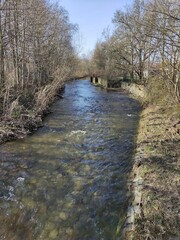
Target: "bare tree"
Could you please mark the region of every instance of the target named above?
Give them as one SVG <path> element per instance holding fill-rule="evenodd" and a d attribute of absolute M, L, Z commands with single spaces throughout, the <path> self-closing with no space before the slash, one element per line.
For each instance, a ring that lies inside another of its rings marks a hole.
<path fill-rule="evenodd" d="M 43 87 L 52 83 L 58 87 L 57 79 L 59 79 L 59 86 L 62 80 L 69 78 L 72 73 L 73 67 L 71 67 L 75 58 L 75 51 L 72 42 L 72 37 L 78 27 L 69 22 L 68 14 L 66 10 L 57 4 L 51 4 L 44 0 L 5 0 L 0 2 L 0 74 L 1 96 L 1 102 L 3 98 L 4 112 L 14 99 L 23 97 L 25 100 L 26 96 L 32 92 L 31 97 L 32 98 L 36 96 L 35 92 L 42 91 Z"/>
<path fill-rule="evenodd" d="M 156 25 L 153 26 L 158 34 L 154 35 L 154 39 L 159 39 L 159 47 L 158 51 L 159 57 L 159 62 L 161 65 L 161 76 L 170 92 L 175 97 L 177 101 L 180 101 L 180 13 L 179 8 L 180 10 L 180 5 L 179 1 L 173 0 L 172 1 L 168 0 L 164 1 L 161 0 L 157 1 L 153 1 L 149 6 L 149 11 L 150 11 L 156 14 L 157 20 Z"/>
<path fill-rule="evenodd" d="M 109 76 L 120 76 L 147 85 L 150 79 L 154 79 L 154 84 L 157 79 L 161 79 L 161 86 L 165 85 L 167 90 L 167 94 L 170 94 L 175 101 L 180 101 L 180 10 L 180 4 L 178 0 L 151 0 L 147 1 L 139 0 L 135 0 L 133 6 L 128 8 L 124 11 L 119 10 L 114 14 L 113 22 L 115 26 L 115 30 L 111 36 L 102 43 L 98 45 L 96 45 L 93 57 L 96 66 L 96 71 L 100 70 L 105 73 L 108 67 Z"/>

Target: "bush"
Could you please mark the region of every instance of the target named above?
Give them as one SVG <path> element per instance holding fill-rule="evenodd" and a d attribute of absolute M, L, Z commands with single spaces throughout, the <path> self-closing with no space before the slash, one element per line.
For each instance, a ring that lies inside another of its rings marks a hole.
<path fill-rule="evenodd" d="M 156 77 L 157 78 L 151 78 L 148 80 L 147 87 L 147 101 L 152 104 L 163 105 L 170 104 L 174 102 L 173 96 L 171 95 L 170 90 L 167 86 L 164 79 L 160 78 Z"/>
<path fill-rule="evenodd" d="M 19 104 L 23 106 L 27 109 L 32 109 L 35 104 L 35 92 L 36 92 L 32 87 L 29 89 L 25 89 L 21 94 L 19 98 Z"/>

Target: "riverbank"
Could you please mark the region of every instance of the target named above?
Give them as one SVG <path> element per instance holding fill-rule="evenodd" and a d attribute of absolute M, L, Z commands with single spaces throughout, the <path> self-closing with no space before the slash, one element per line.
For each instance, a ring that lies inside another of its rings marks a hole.
<path fill-rule="evenodd" d="M 180 229 L 178 224 L 179 214 L 178 216 L 179 204 L 179 194 L 178 187 L 180 179 L 179 167 L 180 159 L 180 111 L 179 107 L 169 107 L 148 106 L 142 111 L 140 121 L 137 142 L 137 147 L 135 157 L 135 161 L 131 176 L 131 180 L 130 188 L 133 193 L 133 200 L 131 205 L 129 208 L 126 224 L 126 239 L 139 239 L 137 240 L 153 239 L 162 240 L 179 239 L 180 233 Z"/>
<path fill-rule="evenodd" d="M 51 112 L 50 107 L 54 101 L 58 98 L 62 98 L 63 90 L 64 92 L 65 85 L 63 84 L 60 88 L 52 90 L 50 98 L 48 95 L 42 97 L 37 105 L 36 105 L 30 110 L 28 110 L 21 106 L 17 100 L 12 103 L 11 108 L 8 113 L 0 117 L 0 144 L 16 139 L 20 139 L 23 138 L 37 130 L 38 128 L 43 126 L 43 120 L 45 116 Z"/>
<path fill-rule="evenodd" d="M 38 128 L 42 126 L 42 115 L 34 113 L 28 114 L 22 114 L 16 118 L 9 118 L 3 117 L 1 118 L 0 127 L 0 144 L 11 140 L 23 138 L 30 134 Z"/>

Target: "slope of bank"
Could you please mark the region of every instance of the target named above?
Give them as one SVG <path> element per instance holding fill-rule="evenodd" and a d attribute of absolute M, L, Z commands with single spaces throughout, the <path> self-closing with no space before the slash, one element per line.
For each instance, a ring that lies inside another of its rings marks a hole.
<path fill-rule="evenodd" d="M 126 225 L 127 230 L 126 235 L 126 239 L 144 240 L 147 239 L 167 240 L 180 238 L 179 215 L 179 201 L 180 193 L 178 188 L 180 181 L 180 170 L 179 166 L 180 162 L 180 111 L 179 107 L 167 108 L 149 106 L 142 111 L 138 134 L 136 154 L 135 155 L 135 161 L 131 177 L 132 181 L 131 187 L 131 191 L 133 191 L 133 200 L 131 206 L 130 205 Z"/>
<path fill-rule="evenodd" d="M 57 98 L 62 98 L 62 95 L 65 87 L 64 82 L 63 80 L 61 84 L 57 84 L 51 85 L 48 89 L 47 87 L 43 88 L 43 90 L 38 92 L 37 96 L 35 99 L 36 104 L 29 110 L 27 109 L 22 105 L 20 103 L 18 98 L 14 101 L 12 103 L 6 114 L 2 115 L 0 118 L 0 144 L 14 139 L 23 138 L 30 134 L 36 130 L 43 125 L 42 121 L 45 115 L 46 115 L 50 112 L 49 107 L 54 101 Z"/>
<path fill-rule="evenodd" d="M 3 117 L 1 118 L 0 127 L 0 144 L 5 143 L 3 142 L 9 141 L 14 139 L 23 138 L 34 131 L 39 127 L 42 126 L 42 115 L 40 114 L 36 114 L 38 113 L 34 110 L 35 111 L 30 114 L 28 113 L 19 115 L 18 118 L 9 118 Z"/>

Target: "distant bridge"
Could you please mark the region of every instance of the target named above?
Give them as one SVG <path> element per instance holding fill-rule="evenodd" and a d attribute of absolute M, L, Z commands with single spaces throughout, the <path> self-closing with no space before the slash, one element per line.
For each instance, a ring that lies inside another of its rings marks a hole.
<path fill-rule="evenodd" d="M 102 77 L 95 76 L 91 76 L 90 79 L 90 80 L 93 84 L 101 86 L 105 88 L 109 87 L 108 86 L 108 80 L 107 80 Z"/>

